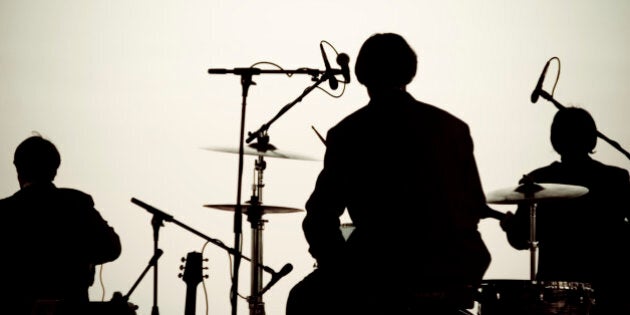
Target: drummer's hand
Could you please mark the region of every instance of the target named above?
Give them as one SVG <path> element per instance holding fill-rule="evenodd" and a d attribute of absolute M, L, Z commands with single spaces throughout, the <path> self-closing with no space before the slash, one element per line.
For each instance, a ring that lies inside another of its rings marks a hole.
<path fill-rule="evenodd" d="M 505 231 L 509 230 L 511 227 L 513 222 L 514 214 L 513 212 L 509 211 L 508 210 L 505 214 L 504 218 L 501 220 L 500 221 L 500 227 Z"/>

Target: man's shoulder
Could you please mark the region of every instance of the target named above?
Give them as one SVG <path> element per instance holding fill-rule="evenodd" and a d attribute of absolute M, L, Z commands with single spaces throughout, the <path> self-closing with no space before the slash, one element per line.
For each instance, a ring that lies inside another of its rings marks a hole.
<path fill-rule="evenodd" d="M 0 208 L 4 208 L 5 207 L 9 204 L 11 203 L 14 198 L 13 196 L 14 195 L 3 198 L 0 199 Z"/>
<path fill-rule="evenodd" d="M 63 187 L 57 187 L 58 191 L 61 193 L 72 195 L 88 196 L 90 195 L 80 190 L 75 188 Z"/>
<path fill-rule="evenodd" d="M 63 199 L 68 200 L 75 200 L 81 202 L 85 202 L 91 204 L 93 203 L 91 195 L 88 194 L 78 189 L 65 187 L 61 187 L 56 189 L 59 196 Z"/>
<path fill-rule="evenodd" d="M 1 208 L 5 208 L 12 204 L 14 204 L 20 200 L 21 190 L 19 190 L 17 191 L 11 195 L 5 197 L 1 199 L 0 200 L 0 206 Z"/>
<path fill-rule="evenodd" d="M 536 181 L 544 180 L 551 175 L 561 172 L 564 168 L 564 166 L 561 162 L 557 161 L 553 161 L 548 164 L 534 169 L 528 173 L 528 177 L 529 176 Z"/>
<path fill-rule="evenodd" d="M 613 173 L 624 174 L 629 174 L 628 170 L 625 169 L 614 165 L 606 164 L 600 161 L 596 160 L 593 159 L 592 162 L 595 166 L 604 170 L 606 170 Z"/>

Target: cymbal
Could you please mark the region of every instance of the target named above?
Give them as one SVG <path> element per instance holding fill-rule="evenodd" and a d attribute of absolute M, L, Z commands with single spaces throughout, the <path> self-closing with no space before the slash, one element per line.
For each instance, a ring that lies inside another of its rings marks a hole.
<path fill-rule="evenodd" d="M 263 214 L 272 213 L 291 213 L 304 211 L 301 209 L 279 206 L 261 205 Z M 212 208 L 220 210 L 231 211 L 236 211 L 236 204 L 208 204 L 203 206 L 205 207 Z M 249 209 L 253 206 L 249 204 L 241 204 L 241 208 L 244 214 L 247 214 Z"/>
<path fill-rule="evenodd" d="M 243 147 L 243 154 L 248 155 L 261 156 L 287 159 L 304 160 L 317 161 L 318 159 L 294 153 L 284 152 L 278 150 L 274 145 L 270 144 L 266 145 L 264 148 L 256 143 L 252 143 Z M 227 147 L 218 147 L 214 146 L 203 148 L 206 150 L 239 154 L 239 148 Z"/>
<path fill-rule="evenodd" d="M 486 203 L 499 204 L 516 204 L 522 202 L 535 202 L 540 200 L 555 199 L 569 199 L 579 197 L 589 192 L 588 188 L 582 186 L 552 183 L 528 183 L 519 185 L 515 188 L 507 188 L 496 190 L 486 195 Z"/>

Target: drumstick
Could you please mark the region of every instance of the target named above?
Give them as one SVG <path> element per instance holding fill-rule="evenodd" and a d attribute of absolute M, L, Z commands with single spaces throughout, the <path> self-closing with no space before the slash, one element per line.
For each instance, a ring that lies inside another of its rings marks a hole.
<path fill-rule="evenodd" d="M 318 132 L 314 126 L 311 126 L 311 127 L 322 142 L 325 146 L 326 145 L 326 141 L 322 135 Z"/>

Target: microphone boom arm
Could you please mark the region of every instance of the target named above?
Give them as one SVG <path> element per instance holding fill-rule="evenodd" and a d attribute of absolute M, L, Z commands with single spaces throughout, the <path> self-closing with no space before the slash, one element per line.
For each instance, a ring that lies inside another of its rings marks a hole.
<path fill-rule="evenodd" d="M 252 263 L 252 259 L 248 257 L 243 255 L 239 252 L 232 248 L 224 244 L 220 241 L 209 237 L 194 229 L 178 221 L 171 216 L 135 198 L 131 198 L 131 202 L 143 208 L 151 213 L 155 215 L 160 215 L 166 220 L 164 221 L 172 222 L 190 232 L 212 243 L 225 250 L 234 256 L 237 256 L 246 260 Z M 265 271 L 273 275 L 278 274 L 273 269 L 265 265 L 259 264 L 260 267 Z"/>
<path fill-rule="evenodd" d="M 618 142 L 615 141 L 610 139 L 599 131 L 597 131 L 597 136 L 608 143 L 623 154 L 629 159 L 630 159 L 630 153 L 621 147 Z M 558 110 L 566 109 L 565 108 L 565 106 L 560 103 L 556 100 L 550 94 L 545 91 L 541 89 L 540 91 L 539 89 L 539 94 L 540 96 L 554 104 Z"/>
<path fill-rule="evenodd" d="M 286 105 L 282 107 L 280 111 L 270 120 L 266 123 L 261 126 L 257 131 L 253 132 L 248 132 L 248 137 L 245 142 L 249 143 L 256 138 L 262 137 L 272 124 L 278 119 L 285 113 L 304 98 L 308 94 L 311 92 L 324 81 L 328 80 L 328 75 L 323 75 L 312 85 L 306 88 L 303 93 L 299 96 L 293 101 Z"/>

